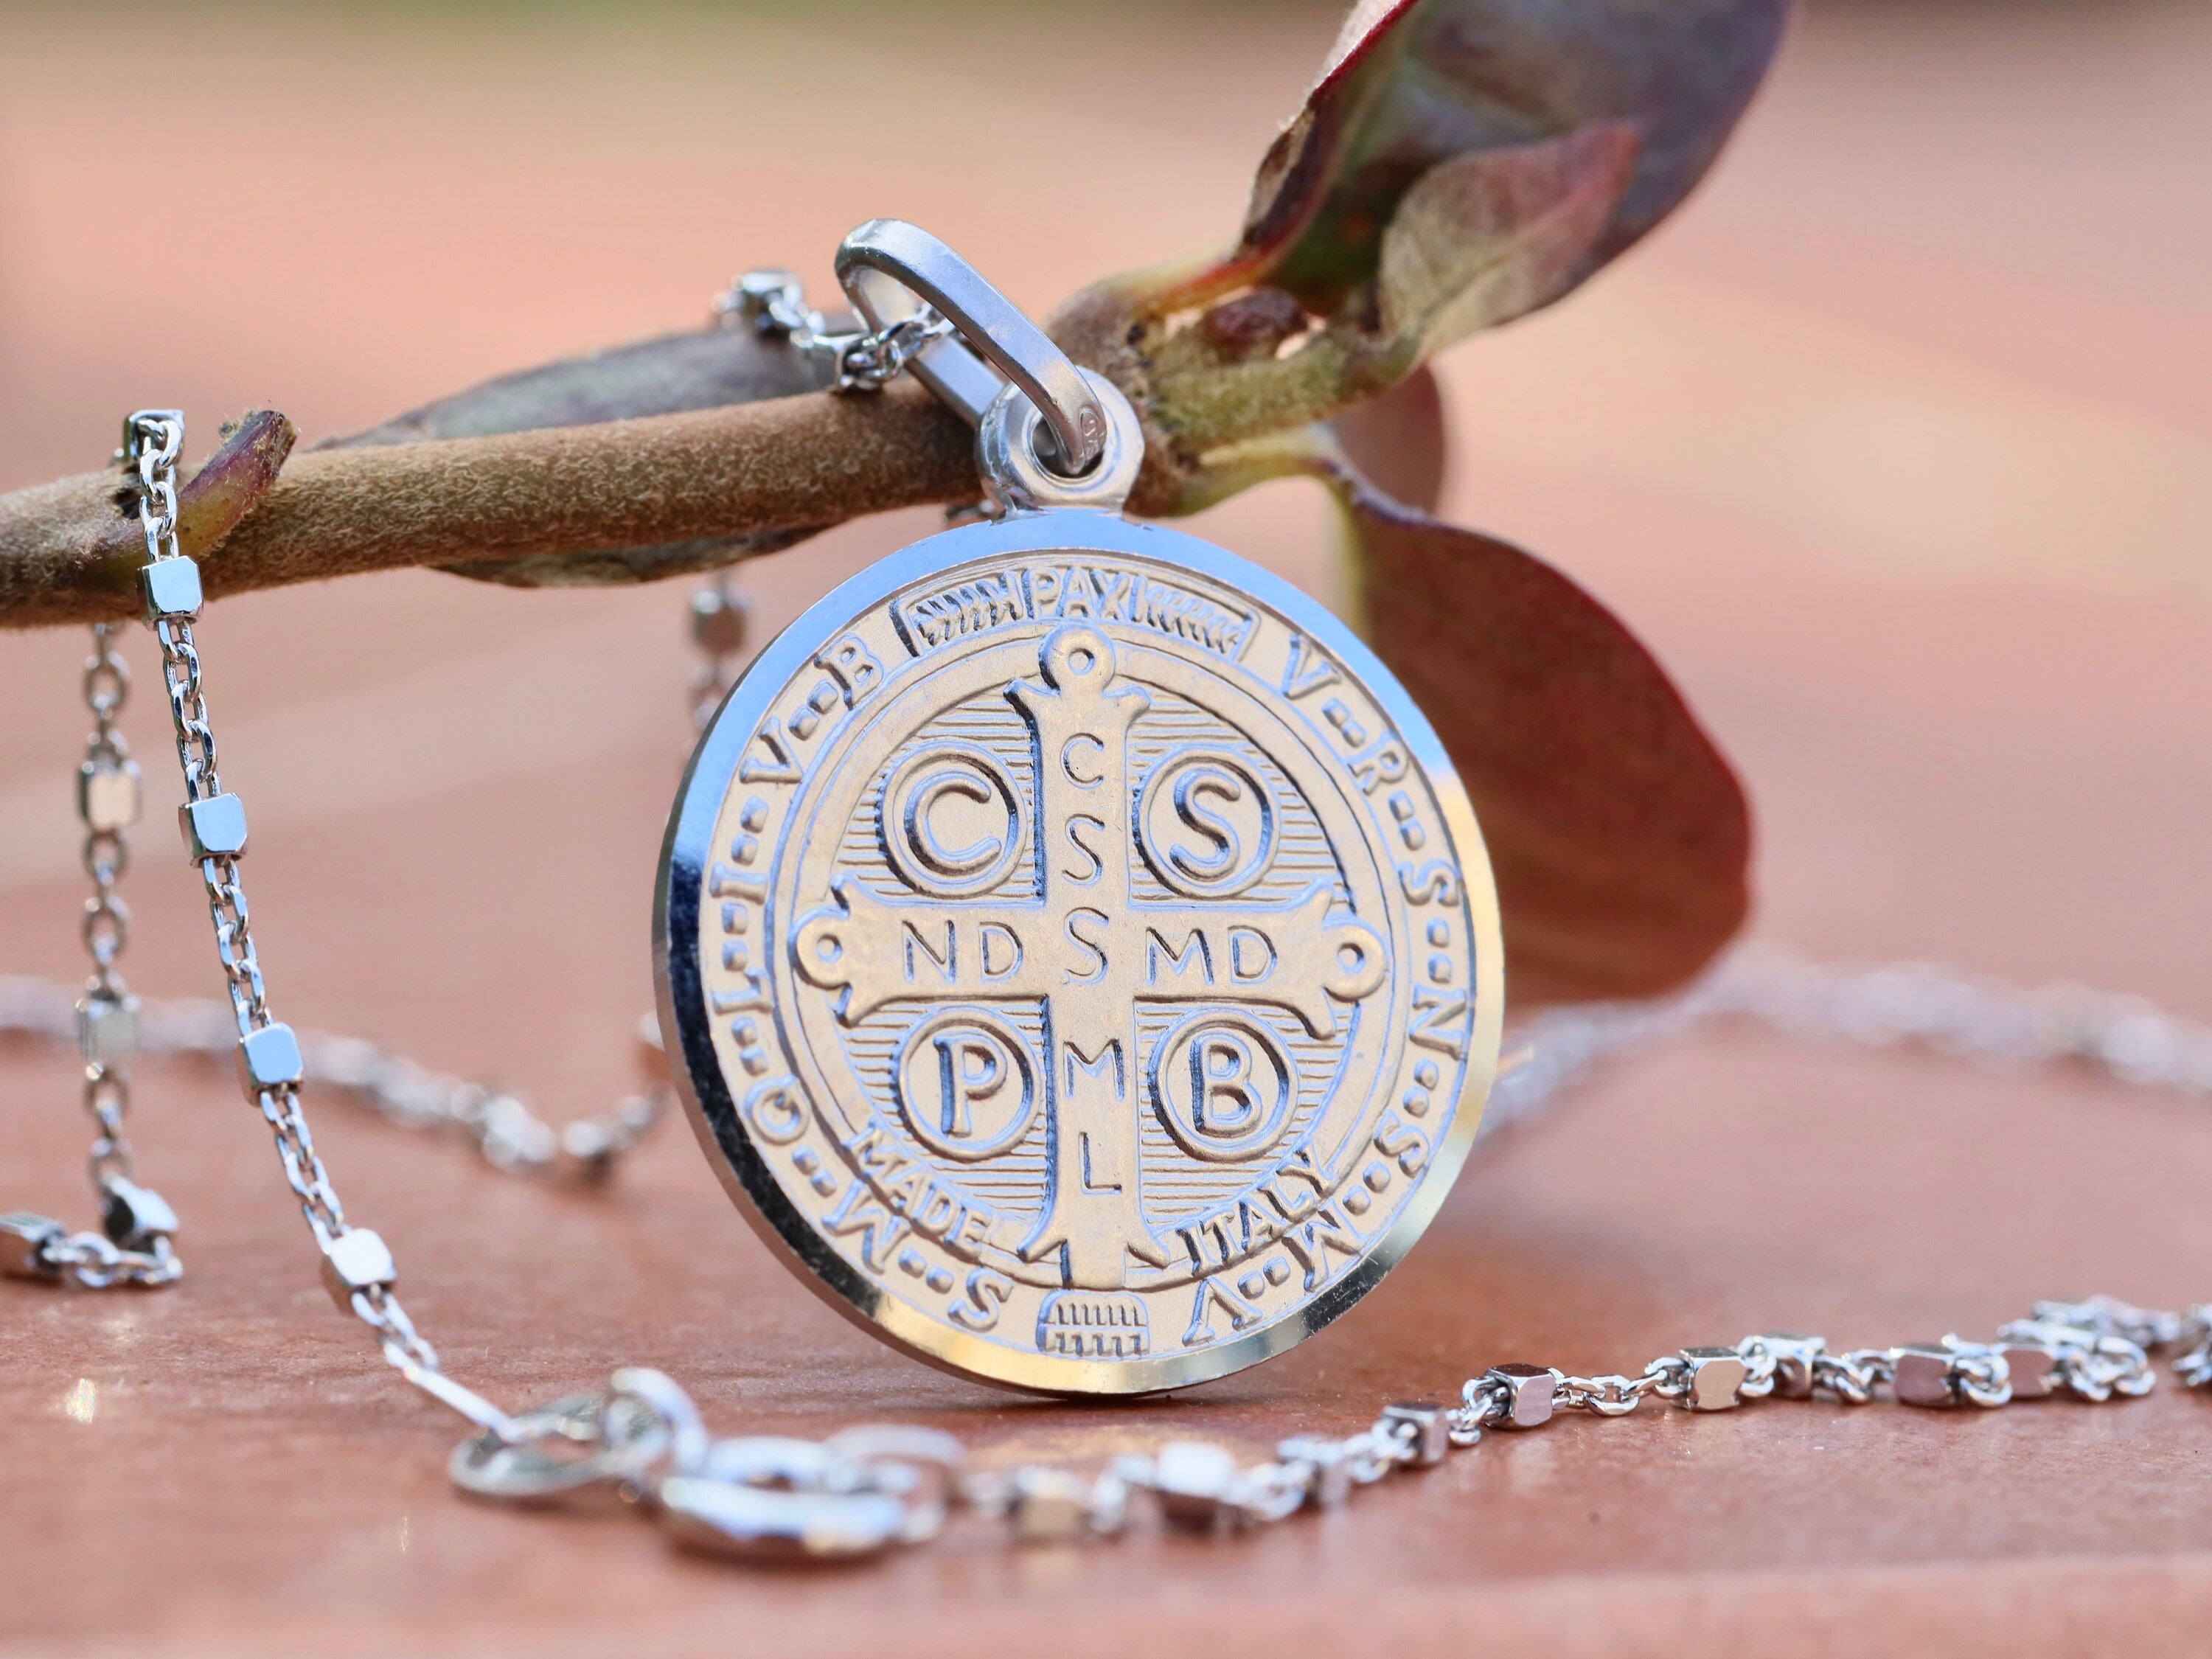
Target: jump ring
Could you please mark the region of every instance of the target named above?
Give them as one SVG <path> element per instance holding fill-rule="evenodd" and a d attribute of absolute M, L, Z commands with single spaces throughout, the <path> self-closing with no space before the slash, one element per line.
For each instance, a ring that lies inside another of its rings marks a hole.
<path fill-rule="evenodd" d="M 972 424 L 978 424 L 999 393 L 1001 374 L 1033 402 L 1058 443 L 1055 460 L 1073 477 L 1092 468 L 1109 439 L 1109 416 L 1073 361 L 969 263 L 935 236 L 902 221 L 879 218 L 860 226 L 841 245 L 835 261 L 838 281 L 870 328 L 882 331 L 911 310 L 887 311 L 884 301 L 898 302 L 886 284 L 924 302 L 949 320 L 959 334 L 917 354 L 908 364 L 917 377 Z"/>

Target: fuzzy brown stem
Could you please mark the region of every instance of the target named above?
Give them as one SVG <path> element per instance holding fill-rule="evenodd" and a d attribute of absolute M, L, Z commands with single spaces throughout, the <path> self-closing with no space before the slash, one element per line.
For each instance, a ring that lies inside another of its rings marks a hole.
<path fill-rule="evenodd" d="M 970 432 L 919 386 L 900 384 L 869 398 L 808 394 L 687 413 L 484 437 L 296 453 L 255 508 L 214 547 L 185 545 L 201 562 L 207 592 L 220 595 L 377 569 L 604 550 L 742 533 L 824 527 L 872 511 L 971 499 L 978 493 Z M 116 502 L 118 474 L 105 471 L 0 495 L 0 627 L 27 627 L 119 619 L 135 609 L 134 567 L 144 556 L 136 524 Z"/>

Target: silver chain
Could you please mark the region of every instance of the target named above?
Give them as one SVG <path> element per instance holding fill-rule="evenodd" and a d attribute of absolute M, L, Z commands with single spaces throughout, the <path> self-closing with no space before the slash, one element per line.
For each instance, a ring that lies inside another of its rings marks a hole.
<path fill-rule="evenodd" d="M 830 332 L 823 313 L 808 304 L 799 279 L 786 270 L 755 270 L 742 274 L 714 303 L 715 314 L 728 326 L 749 326 L 763 334 L 781 336 L 798 350 L 829 358 L 835 366 L 836 389 L 848 392 L 876 391 L 898 377 L 913 358 L 955 331 L 951 321 L 927 306 L 877 331 Z"/>
<path fill-rule="evenodd" d="M 2212 1310 L 2144 1310 L 2101 1297 L 2078 1303 L 2045 1302 L 1984 1343 L 1960 1339 L 1833 1352 L 1820 1337 L 1771 1332 L 1656 1358 L 1638 1375 L 1575 1376 L 1553 1366 L 1498 1364 L 1462 1384 L 1456 1404 L 1393 1403 L 1365 1430 L 1348 1437 L 1295 1436 L 1277 1443 L 1271 1458 L 1247 1465 L 1224 1444 L 1181 1440 L 1087 1473 L 1051 1465 L 968 1473 L 962 1443 L 933 1430 L 873 1426 L 850 1430 L 819 1443 L 767 1437 L 711 1439 L 690 1398 L 661 1372 L 618 1371 L 605 1394 L 573 1396 L 516 1419 L 522 1438 L 487 1432 L 455 1452 L 450 1473 L 465 1491 L 513 1502 L 540 1501 L 603 1485 L 642 1502 L 684 1542 L 742 1557 L 848 1556 L 933 1536 L 957 1508 L 1003 1522 L 1021 1542 L 1066 1542 L 1160 1524 L 1224 1534 L 1343 1504 L 1352 1492 L 1397 1472 L 1432 1467 L 1492 1431 L 1534 1430 L 1565 1413 L 1621 1417 L 1652 1397 L 1697 1413 L 1726 1410 L 1773 1398 L 1865 1405 L 1883 1395 L 1910 1407 L 1996 1408 L 2021 1399 L 2064 1396 L 2094 1403 L 2146 1394 L 2155 1384 L 2150 1353 L 2189 1346 L 2172 1364 L 2189 1385 L 2212 1382 Z"/>
<path fill-rule="evenodd" d="M 689 607 L 691 638 L 701 657 L 701 665 L 690 687 L 690 715 L 694 732 L 704 732 L 734 683 L 736 667 L 746 642 L 750 617 L 748 602 L 726 568 L 716 571 L 692 595 Z"/>
<path fill-rule="evenodd" d="M 72 1232 L 58 1219 L 24 1211 L 0 1216 L 0 1271 L 20 1277 L 54 1279 L 68 1274 L 87 1288 L 155 1287 L 176 1282 L 184 1268 L 172 1244 L 177 1218 L 156 1192 L 138 1184 L 136 1156 L 124 1122 L 130 1103 L 129 1063 L 136 1052 L 139 1005 L 123 977 L 118 963 L 129 939 L 130 913 L 117 888 L 128 860 L 127 830 L 140 816 L 142 776 L 116 724 L 131 688 L 128 665 L 115 648 L 116 626 L 101 623 L 92 627 L 93 652 L 84 668 L 82 692 L 94 723 L 77 779 L 77 809 L 82 828 L 82 863 L 93 887 L 85 906 L 80 933 L 93 968 L 81 997 L 62 992 L 52 1023 L 75 1037 L 83 1062 L 82 1103 L 96 1130 L 88 1160 L 92 1186 L 103 1218 L 101 1232 Z"/>
<path fill-rule="evenodd" d="M 455 1483 L 479 1496 L 535 1502 L 594 1486 L 618 1488 L 687 1543 L 747 1558 L 852 1556 L 933 1536 L 957 1509 L 1000 1520 L 1022 1540 L 1108 1537 L 1152 1522 L 1224 1533 L 1334 1505 L 1394 1472 L 1430 1467 L 1492 1430 L 1530 1430 L 1565 1412 L 1620 1417 L 1652 1397 L 1699 1412 L 1778 1398 L 1994 1408 L 2021 1398 L 2060 1395 L 2093 1402 L 2143 1395 L 2155 1384 L 2151 1355 L 2164 1352 L 2185 1385 L 2212 1387 L 2212 1309 L 2145 1310 L 2104 1297 L 2042 1304 L 1991 1338 L 1832 1352 L 1820 1337 L 1772 1332 L 1659 1357 L 1638 1373 L 1584 1376 L 1530 1364 L 1495 1365 L 1462 1384 L 1456 1404 L 1395 1403 L 1359 1434 L 1283 1439 L 1270 1459 L 1247 1466 L 1227 1446 L 1184 1440 L 1087 1472 L 1044 1466 L 969 1473 L 962 1443 L 935 1430 L 874 1425 L 811 1442 L 778 1437 L 712 1437 L 684 1391 L 658 1370 L 618 1370 L 606 1389 L 513 1416 L 447 1376 L 394 1295 L 395 1266 L 375 1233 L 348 1224 L 301 1112 L 300 1089 L 310 1078 L 357 1095 L 399 1121 L 459 1127 L 501 1167 L 532 1171 L 569 1159 L 598 1170 L 649 1125 L 659 1105 L 635 1100 L 571 1146 L 511 1097 L 430 1073 L 366 1042 L 297 1035 L 271 1018 L 239 873 L 246 843 L 244 809 L 222 788 L 191 624 L 201 604 L 198 569 L 175 546 L 175 471 L 182 417 L 157 410 L 132 416 L 125 447 L 149 552 L 141 582 L 161 650 L 187 795 L 179 819 L 210 902 L 229 1002 L 160 1006 L 143 1010 L 147 1052 L 234 1054 L 248 1097 L 270 1125 L 287 1178 L 313 1233 L 333 1299 L 373 1329 L 390 1364 L 482 1431 L 450 1460 Z M 1599 1060 L 1652 1046 L 1718 1017 L 1749 1017 L 1813 1041 L 1922 1044 L 1989 1064 L 2027 1065 L 2079 1059 L 2133 1084 L 2212 1094 L 2212 1031 L 2132 1000 L 2075 989 L 2024 994 L 1929 966 L 1826 969 L 1770 950 L 1743 949 L 1670 1001 L 1553 1010 L 1525 1024 L 1492 1100 L 1490 1127 L 1525 1120 Z M 87 811 L 87 856 L 101 915 L 91 990 L 132 1008 L 114 965 L 125 927 L 112 887 L 124 855 Z M 40 981 L 0 981 L 0 1030 L 56 1036 L 74 1012 Z M 87 766 L 127 764 L 111 724 L 123 679 L 103 672 Z M 742 644 L 742 626 L 719 653 L 705 635 L 726 623 L 728 591 L 716 603 L 694 602 L 695 632 L 717 677 Z M 101 1121 L 107 1190 L 128 1176 L 118 1110 Z M 4 1265 L 49 1279 L 43 1235 L 31 1246 L 0 1222 L 16 1254 Z"/>
<path fill-rule="evenodd" d="M 1905 963 L 1869 966 L 1818 965 L 1775 946 L 1738 946 L 1687 989 L 1670 998 L 1640 1003 L 1583 1005 L 1546 1011 L 1520 1025 L 1484 1119 L 1486 1132 L 1531 1115 L 1599 1063 L 1678 1039 L 1707 1023 L 1727 1018 L 1752 1018 L 1796 1041 L 1826 1046 L 1880 1048 L 1915 1046 L 2007 1071 L 2071 1062 L 2131 1085 L 2162 1089 L 2197 1098 L 2212 1097 L 2212 1027 L 2171 1015 L 2142 998 L 2068 984 L 2028 991 L 1933 963 Z"/>
<path fill-rule="evenodd" d="M 656 1023 L 642 1020 L 636 1033 L 640 1072 L 653 1081 L 603 1114 L 576 1118 L 557 1126 L 538 1116 L 521 1096 L 493 1085 L 437 1072 L 372 1040 L 298 1030 L 304 1084 L 334 1092 L 404 1128 L 446 1133 L 472 1146 L 485 1163 L 507 1174 L 593 1182 L 605 1178 L 620 1156 L 635 1146 L 664 1113 L 670 1101 Z M 231 1066 L 237 1042 L 231 1006 L 210 999 L 148 1000 L 137 1005 L 136 1054 L 145 1058 L 184 1057 Z M 0 1036 L 59 1043 L 73 1041 L 78 1020 L 76 1000 L 66 987 L 43 979 L 0 976 Z"/>
<path fill-rule="evenodd" d="M 385 1358 L 409 1380 L 483 1427 L 507 1426 L 506 1413 L 442 1374 L 433 1346 L 418 1333 L 394 1291 L 395 1270 L 389 1251 L 374 1231 L 349 1224 L 313 1140 L 299 1098 L 305 1066 L 297 1036 L 270 1013 L 240 870 L 248 840 L 245 808 L 237 797 L 223 789 L 192 625 L 203 602 L 198 568 L 176 544 L 177 462 L 184 438 L 183 416 L 173 411 L 139 411 L 126 422 L 123 460 L 130 473 L 149 556 L 140 576 L 146 615 L 159 646 L 186 796 L 179 817 L 189 856 L 202 875 L 230 1006 L 236 1063 L 242 1088 L 270 1128 L 283 1170 L 321 1255 L 324 1280 L 334 1300 L 375 1333 Z"/>

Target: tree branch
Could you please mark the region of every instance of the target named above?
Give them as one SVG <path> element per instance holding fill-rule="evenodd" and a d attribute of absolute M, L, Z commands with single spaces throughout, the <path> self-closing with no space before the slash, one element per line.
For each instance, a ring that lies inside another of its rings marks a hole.
<path fill-rule="evenodd" d="M 811 393 L 692 412 L 455 440 L 301 452 L 263 489 L 201 486 L 250 435 L 280 464 L 290 434 L 281 416 L 256 416 L 185 489 L 179 534 L 183 550 L 199 559 L 210 596 L 384 568 L 454 563 L 495 578 L 497 562 L 744 536 L 740 557 L 861 514 L 907 506 L 970 500 L 976 493 L 972 433 L 917 384 L 900 383 L 872 398 Z M 89 473 L 0 496 L 0 626 L 21 628 L 124 618 L 137 608 L 135 570 L 144 556 L 133 510 L 118 499 L 118 473 Z M 578 581 L 608 581 L 607 561 L 575 560 Z"/>

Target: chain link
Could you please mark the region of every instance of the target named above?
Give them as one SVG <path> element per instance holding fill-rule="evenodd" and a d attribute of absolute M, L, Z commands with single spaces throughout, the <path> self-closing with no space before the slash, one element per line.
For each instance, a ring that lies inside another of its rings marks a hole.
<path fill-rule="evenodd" d="M 1624 1415 L 1635 1410 L 1644 1398 L 1660 1389 L 1662 1373 L 1650 1372 L 1634 1378 L 1618 1373 L 1586 1378 L 1561 1373 L 1557 1388 L 1556 1404 L 1560 1410 L 1585 1410 L 1603 1417 Z"/>
<path fill-rule="evenodd" d="M 781 337 L 799 351 L 826 357 L 834 364 L 836 389 L 844 392 L 875 392 L 897 378 L 915 357 L 956 331 L 951 321 L 927 306 L 880 330 L 830 332 L 823 313 L 807 303 L 800 281 L 787 270 L 756 270 L 743 274 L 714 303 L 714 312 L 726 326 L 748 326 L 763 334 Z"/>

